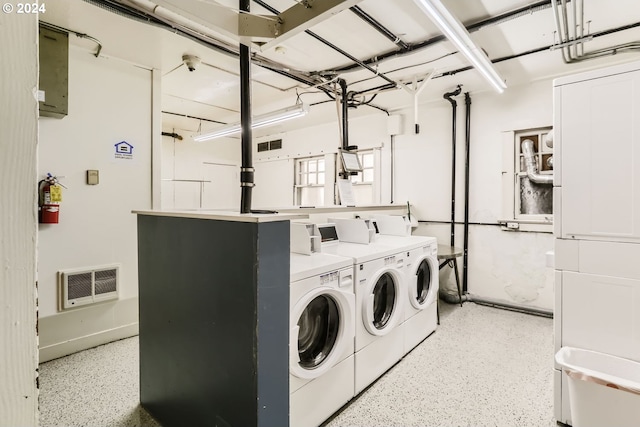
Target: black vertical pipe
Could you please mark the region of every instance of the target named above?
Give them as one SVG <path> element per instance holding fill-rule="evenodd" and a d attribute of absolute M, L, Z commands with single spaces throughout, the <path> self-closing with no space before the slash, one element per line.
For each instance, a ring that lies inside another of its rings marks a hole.
<path fill-rule="evenodd" d="M 341 88 L 341 92 L 342 120 L 342 148 L 346 150 L 349 146 L 348 123 L 348 110 L 347 87 L 347 82 L 343 79 L 339 79 L 338 82 Z"/>
<path fill-rule="evenodd" d="M 250 48 L 244 44 L 240 44 L 240 84 L 241 128 L 241 172 L 240 176 L 241 186 L 241 213 L 251 213 L 252 189 L 254 185 L 254 170 L 252 164 L 252 125 L 251 102 L 250 69 L 251 61 L 250 52 Z M 242 12 L 250 12 L 250 0 L 239 0 L 239 10 Z"/>
<path fill-rule="evenodd" d="M 466 153 L 465 168 L 465 184 L 464 229 L 463 258 L 463 293 L 467 293 L 467 278 L 468 256 L 469 224 L 469 200 L 470 166 L 470 128 L 471 106 L 471 99 L 469 93 L 465 92 L 465 113 L 466 117 L 465 140 L 465 149 Z"/>
<path fill-rule="evenodd" d="M 461 87 L 459 84 L 456 90 L 444 94 L 443 97 L 451 103 L 452 107 L 452 173 L 451 196 L 451 220 L 450 243 L 452 247 L 455 245 L 455 206 L 456 174 L 456 121 L 457 101 L 452 97 L 459 95 L 461 92 Z"/>

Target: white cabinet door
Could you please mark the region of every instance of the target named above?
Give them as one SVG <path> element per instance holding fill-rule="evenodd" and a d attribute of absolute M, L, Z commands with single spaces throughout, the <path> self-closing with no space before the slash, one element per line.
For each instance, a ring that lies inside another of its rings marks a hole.
<path fill-rule="evenodd" d="M 556 105 L 556 114 L 560 114 L 561 173 L 562 193 L 562 236 L 566 238 L 588 238 L 623 241 L 640 241 L 640 71 L 635 71 L 568 84 L 555 89 L 561 91 L 560 106 Z"/>
<path fill-rule="evenodd" d="M 640 280 L 626 279 L 608 276 L 568 272 L 562 272 L 561 285 L 555 290 L 561 292 L 561 346 L 568 346 L 597 351 L 617 356 L 640 361 Z"/>

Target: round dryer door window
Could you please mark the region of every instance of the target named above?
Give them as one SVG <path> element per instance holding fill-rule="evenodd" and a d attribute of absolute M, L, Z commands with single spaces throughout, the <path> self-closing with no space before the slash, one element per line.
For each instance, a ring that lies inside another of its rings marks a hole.
<path fill-rule="evenodd" d="M 416 271 L 416 279 L 415 300 L 418 305 L 423 305 L 428 297 L 431 286 L 431 281 L 432 273 L 430 265 L 426 260 L 422 260 Z"/>
<path fill-rule="evenodd" d="M 340 328 L 340 315 L 338 306 L 335 300 L 331 297 L 327 295 L 320 295 L 310 301 L 300 316 L 297 323 L 299 329 L 298 334 L 298 345 L 299 365 L 306 369 L 315 369 L 324 362 L 335 346 Z"/>
<path fill-rule="evenodd" d="M 384 273 L 377 281 L 373 290 L 373 324 L 376 329 L 381 330 L 386 327 L 394 312 L 396 303 L 396 286 L 393 278 L 390 273 Z"/>

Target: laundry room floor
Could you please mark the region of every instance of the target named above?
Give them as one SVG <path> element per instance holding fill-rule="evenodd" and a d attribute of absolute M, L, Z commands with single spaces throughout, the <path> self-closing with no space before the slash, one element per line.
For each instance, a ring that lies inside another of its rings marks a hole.
<path fill-rule="evenodd" d="M 457 426 L 534 427 L 556 426 L 553 416 L 553 340 L 551 319 L 467 303 L 462 307 L 441 303 L 441 325 L 433 334 L 323 426 L 328 427 L 406 427 Z M 139 406 L 138 377 L 138 337 L 133 337 L 40 364 L 40 425 L 44 427 L 100 426 L 119 427 L 160 426 Z"/>

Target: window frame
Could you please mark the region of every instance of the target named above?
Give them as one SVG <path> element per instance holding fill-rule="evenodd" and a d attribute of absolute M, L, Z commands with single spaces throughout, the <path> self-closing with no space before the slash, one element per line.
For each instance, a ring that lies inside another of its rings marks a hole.
<path fill-rule="evenodd" d="M 536 151 L 537 164 L 540 165 L 542 157 L 546 159 L 547 155 L 553 155 L 553 149 L 547 148 L 543 137 L 552 130 L 552 126 L 544 125 L 523 129 L 503 132 L 502 139 L 503 150 L 502 185 L 502 217 L 499 221 L 502 225 L 503 230 L 516 231 L 553 232 L 553 212 L 549 214 L 520 214 L 520 179 L 527 174 L 521 171 L 520 162 L 522 161 L 521 142 L 527 136 L 537 135 L 538 143 L 538 151 Z M 542 170 L 541 174 L 554 173 L 553 170 L 547 171 Z"/>

